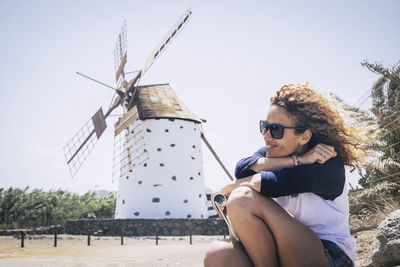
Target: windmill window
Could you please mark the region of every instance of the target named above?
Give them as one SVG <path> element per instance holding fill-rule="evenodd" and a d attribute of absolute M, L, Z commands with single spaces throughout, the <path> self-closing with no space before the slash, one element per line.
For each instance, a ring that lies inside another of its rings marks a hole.
<path fill-rule="evenodd" d="M 142 185 L 142 181 L 138 181 L 139 186 L 141 183 Z"/>
<path fill-rule="evenodd" d="M 147 128 L 146 130 L 147 132 L 151 132 L 151 130 Z"/>
<path fill-rule="evenodd" d="M 194 160 L 195 160 L 195 157 L 191 156 L 191 159 Z"/>
<path fill-rule="evenodd" d="M 196 131 L 196 128 L 194 128 L 194 131 Z"/>
<path fill-rule="evenodd" d="M 134 214 L 135 216 L 139 216 L 140 213 L 139 212 L 135 212 Z"/>
<path fill-rule="evenodd" d="M 199 198 L 201 198 L 202 194 L 199 194 Z"/>
<path fill-rule="evenodd" d="M 160 163 L 160 167 L 164 167 L 165 165 L 162 163 Z"/>
<path fill-rule="evenodd" d="M 122 203 L 123 204 L 125 204 L 125 200 L 123 198 Z"/>
<path fill-rule="evenodd" d="M 213 207 L 208 207 L 208 210 L 213 210 Z"/>
<path fill-rule="evenodd" d="M 134 134 L 134 130 L 133 131 L 132 129 L 131 134 Z"/>
<path fill-rule="evenodd" d="M 181 126 L 179 127 L 182 129 L 185 127 Z"/>
<path fill-rule="evenodd" d="M 168 216 L 171 214 L 169 211 L 166 211 L 165 215 Z"/>
<path fill-rule="evenodd" d="M 175 147 L 175 144 L 170 144 L 171 147 Z"/>
<path fill-rule="evenodd" d="M 190 213 L 188 216 L 187 214 L 187 218 L 190 219 L 191 217 Z"/>
<path fill-rule="evenodd" d="M 193 180 L 195 178 L 191 177 L 190 176 L 190 180 Z"/>
<path fill-rule="evenodd" d="M 188 203 L 188 200 L 186 199 L 182 202 L 184 203 Z"/>
<path fill-rule="evenodd" d="M 201 172 L 198 172 L 199 177 L 201 174 Z"/>
<path fill-rule="evenodd" d="M 162 185 L 162 184 L 154 184 L 153 187 L 163 186 Z"/>
<path fill-rule="evenodd" d="M 205 215 L 201 214 L 201 218 L 204 218 L 204 216 Z"/>
<path fill-rule="evenodd" d="M 161 151 L 163 149 L 159 148 L 158 147 L 157 151 Z"/>
<path fill-rule="evenodd" d="M 126 176 L 126 179 L 129 179 L 129 176 Z"/>
<path fill-rule="evenodd" d="M 165 132 L 169 132 L 169 130 L 167 129 L 165 129 Z"/>
<path fill-rule="evenodd" d="M 191 147 L 196 148 L 196 146 L 194 145 Z"/>
<path fill-rule="evenodd" d="M 172 176 L 171 180 L 172 179 L 174 181 L 176 181 L 176 179 L 177 181 L 176 176 Z"/>
<path fill-rule="evenodd" d="M 156 197 L 153 197 L 152 202 L 155 203 L 159 203 L 160 202 L 160 198 Z"/>
<path fill-rule="evenodd" d="M 147 163 L 143 163 L 145 164 L 142 166 L 146 167 L 147 165 Z"/>

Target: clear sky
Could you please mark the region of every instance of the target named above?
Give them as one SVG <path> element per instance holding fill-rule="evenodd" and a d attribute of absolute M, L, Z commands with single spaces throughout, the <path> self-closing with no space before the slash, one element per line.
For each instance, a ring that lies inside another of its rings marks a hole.
<path fill-rule="evenodd" d="M 127 20 L 128 42 L 128 56 L 127 71 L 139 70 L 150 51 L 156 47 L 188 6 L 193 10 L 191 21 L 141 80 L 141 84 L 170 83 L 178 95 L 193 112 L 208 121 L 203 126 L 205 134 L 231 172 L 239 159 L 249 155 L 263 145 L 263 140 L 258 131 L 258 121 L 266 116 L 270 96 L 283 84 L 309 82 L 318 90 L 337 94 L 351 104 L 356 103 L 378 77 L 360 65 L 361 60 L 378 61 L 389 67 L 400 60 L 400 21 L 398 17 L 400 0 L 319 1 L 122 1 L 17 1 L 1 0 L 0 9 L 0 187 L 25 187 L 49 189 L 61 188 L 81 193 L 93 188 L 117 190 L 117 183 L 112 183 L 113 125 L 117 117 L 108 118 L 108 128 L 74 179 L 69 175 L 62 148 L 100 106 L 107 110 L 114 91 L 76 75 L 77 70 L 115 87 L 113 49 L 123 21 Z M 205 182 L 211 189 L 221 186 L 229 180 L 203 145 Z M 362 107 L 367 109 L 370 104 L 368 100 Z M 122 114 L 119 109 L 112 114 Z"/>

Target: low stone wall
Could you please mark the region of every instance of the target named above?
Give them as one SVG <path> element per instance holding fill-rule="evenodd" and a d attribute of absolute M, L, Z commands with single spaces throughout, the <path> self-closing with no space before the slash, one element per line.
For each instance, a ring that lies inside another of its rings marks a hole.
<path fill-rule="evenodd" d="M 100 220 L 67 220 L 65 227 L 65 234 L 85 235 L 89 233 L 94 235 L 105 236 L 120 236 L 122 230 L 125 236 L 155 236 L 157 232 L 159 236 L 185 236 L 189 235 L 191 230 L 193 235 L 221 235 L 228 234 L 228 228 L 223 219 L 104 219 Z"/>
<path fill-rule="evenodd" d="M 12 229 L 0 230 L 0 236 L 19 236 L 22 230 L 25 234 L 32 235 L 55 234 L 53 233 L 57 232 L 59 234 L 64 234 L 64 227 L 60 225 L 51 225 L 53 226 L 43 227 L 38 227 L 35 229 Z"/>

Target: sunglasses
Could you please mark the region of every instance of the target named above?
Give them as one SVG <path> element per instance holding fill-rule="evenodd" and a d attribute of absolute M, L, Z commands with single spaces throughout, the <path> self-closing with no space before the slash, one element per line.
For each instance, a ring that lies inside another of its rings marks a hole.
<path fill-rule="evenodd" d="M 270 124 L 269 122 L 262 120 L 261 120 L 259 125 L 261 134 L 264 136 L 267 134 L 268 130 L 269 130 L 272 137 L 276 139 L 281 139 L 283 136 L 285 128 L 291 129 L 306 130 L 306 128 L 302 127 L 287 127 L 280 124 L 274 123 Z"/>

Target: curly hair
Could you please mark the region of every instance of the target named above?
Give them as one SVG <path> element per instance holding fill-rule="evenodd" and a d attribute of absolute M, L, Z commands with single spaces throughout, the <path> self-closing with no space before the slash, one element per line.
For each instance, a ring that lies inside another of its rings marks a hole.
<path fill-rule="evenodd" d="M 338 156 L 345 164 L 354 166 L 362 163 L 365 153 L 362 143 L 364 138 L 360 132 L 350 125 L 344 122 L 338 111 L 334 107 L 334 103 L 317 91 L 310 89 L 308 83 L 304 84 L 290 84 L 282 86 L 271 99 L 271 105 L 275 105 L 283 108 L 294 117 L 297 126 L 307 128 L 312 132 L 312 136 L 309 142 L 309 148 L 311 148 L 319 143 L 322 143 L 333 146 Z M 295 130 L 299 133 L 304 132 L 304 130 Z"/>

